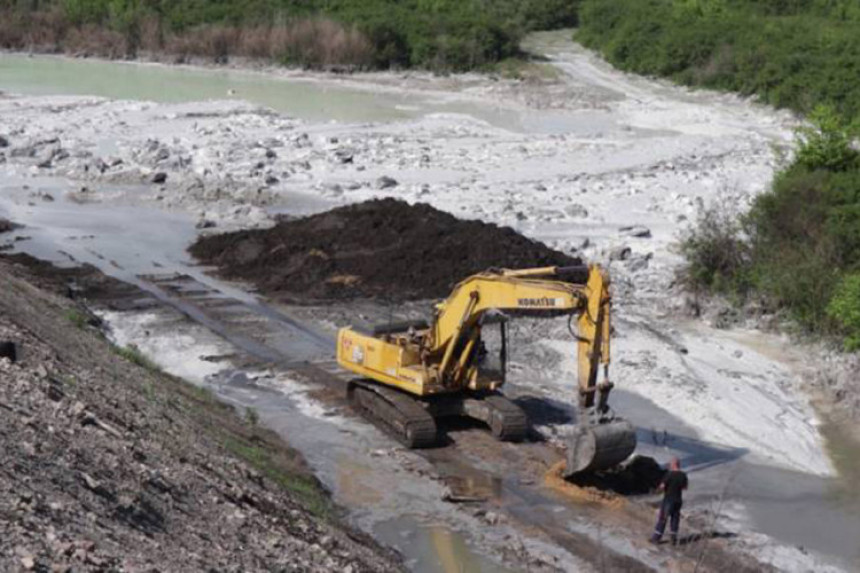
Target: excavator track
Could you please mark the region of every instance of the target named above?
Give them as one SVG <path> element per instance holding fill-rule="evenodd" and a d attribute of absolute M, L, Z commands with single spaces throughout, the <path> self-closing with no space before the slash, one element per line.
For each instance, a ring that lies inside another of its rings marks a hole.
<path fill-rule="evenodd" d="M 500 394 L 492 394 L 484 398 L 484 402 L 488 405 L 490 418 L 488 424 L 494 436 L 501 441 L 521 442 L 527 437 L 529 430 L 528 417 L 522 409 L 510 400 Z"/>
<path fill-rule="evenodd" d="M 437 442 L 437 428 L 434 419 L 418 401 L 396 390 L 384 387 L 370 380 L 358 379 L 350 382 L 347 391 L 350 404 L 364 417 L 410 449 L 433 447 Z"/>

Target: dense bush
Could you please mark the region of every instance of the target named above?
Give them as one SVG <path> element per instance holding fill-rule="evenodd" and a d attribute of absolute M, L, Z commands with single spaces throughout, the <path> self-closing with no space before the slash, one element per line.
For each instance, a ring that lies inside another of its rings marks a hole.
<path fill-rule="evenodd" d="M 316 66 L 345 65 L 355 67 L 419 67 L 437 70 L 465 70 L 483 67 L 518 54 L 518 44 L 523 34 L 531 30 L 575 25 L 578 0 L 345 0 L 47 0 L 40 1 L 0 0 L 0 46 L 8 48 L 31 48 L 53 50 L 77 49 L 100 55 L 135 55 L 138 50 L 163 51 L 225 59 L 232 55 L 252 56 L 260 54 L 295 65 Z M 51 14 L 54 24 L 48 30 L 43 27 L 43 14 Z M 265 40 L 250 35 L 251 31 L 262 34 Z"/>
<path fill-rule="evenodd" d="M 739 214 L 731 203 L 725 201 L 715 203 L 702 209 L 695 224 L 685 233 L 681 243 L 681 250 L 687 262 L 682 277 L 685 284 L 693 290 L 702 289 L 726 294 L 745 293 L 749 285 L 750 247 L 743 230 Z"/>
<path fill-rule="evenodd" d="M 768 103 L 807 113 L 820 103 L 831 105 L 843 116 L 855 118 L 860 112 L 860 3 L 849 0 L 583 0 L 580 11 L 581 29 L 577 37 L 586 44 L 599 50 L 615 65 L 638 73 L 667 76 L 684 83 L 734 91 L 748 95 L 756 94 Z"/>
<path fill-rule="evenodd" d="M 860 270 L 860 155 L 852 144 L 853 128 L 842 123 L 831 109 L 819 108 L 810 116 L 811 126 L 798 130 L 798 149 L 795 162 L 777 176 L 771 190 L 757 197 L 750 211 L 739 217 L 719 206 L 706 213 L 683 240 L 682 248 L 687 260 L 685 277 L 695 288 L 741 295 L 754 292 L 762 295 L 774 305 L 786 309 L 805 327 L 814 332 L 844 334 L 849 345 L 860 342 L 860 290 L 855 277 Z"/>

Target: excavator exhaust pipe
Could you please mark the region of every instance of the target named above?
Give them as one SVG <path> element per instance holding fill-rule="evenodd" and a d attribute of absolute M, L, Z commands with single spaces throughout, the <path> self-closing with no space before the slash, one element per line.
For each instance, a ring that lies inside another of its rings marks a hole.
<path fill-rule="evenodd" d="M 602 471 L 615 467 L 626 459 L 634 452 L 637 443 L 636 432 L 632 424 L 626 420 L 617 419 L 613 421 L 599 424 L 578 426 L 568 440 L 566 467 L 564 473 L 564 478 L 570 478 L 578 475 Z"/>

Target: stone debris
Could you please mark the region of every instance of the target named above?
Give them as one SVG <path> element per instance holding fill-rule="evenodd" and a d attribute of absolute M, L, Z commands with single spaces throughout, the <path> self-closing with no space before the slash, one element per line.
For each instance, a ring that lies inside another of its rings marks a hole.
<path fill-rule="evenodd" d="M 402 570 L 397 559 L 363 535 L 338 525 L 336 519 L 316 514 L 269 477 L 274 470 L 258 471 L 232 453 L 247 448 L 274 456 L 297 456 L 282 445 L 268 445 L 275 439 L 266 433 L 247 443 L 249 430 L 229 408 L 204 401 L 186 384 L 140 367 L 117 355 L 104 339 L 71 323 L 63 314 L 68 302 L 26 285 L 16 276 L 7 262 L 0 263 L 0 435 L 0 571 L 340 571 L 369 572 Z M 314 481 L 298 457 L 283 474 L 285 480 Z M 26 350 L 15 362 L 16 347 Z"/>

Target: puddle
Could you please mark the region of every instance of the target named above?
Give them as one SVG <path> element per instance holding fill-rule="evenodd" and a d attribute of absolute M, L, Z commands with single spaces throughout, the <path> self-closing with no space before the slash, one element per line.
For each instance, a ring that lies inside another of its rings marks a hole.
<path fill-rule="evenodd" d="M 513 573 L 514 570 L 503 567 L 497 563 L 474 553 L 465 542 L 463 537 L 445 528 L 436 526 L 424 526 L 416 523 L 409 518 L 404 517 L 392 520 L 377 527 L 377 535 L 391 545 L 402 550 L 405 545 L 410 546 L 410 553 L 416 556 L 406 564 L 411 570 L 417 573 L 441 572 L 446 573 L 490 573 L 494 572 Z"/>

